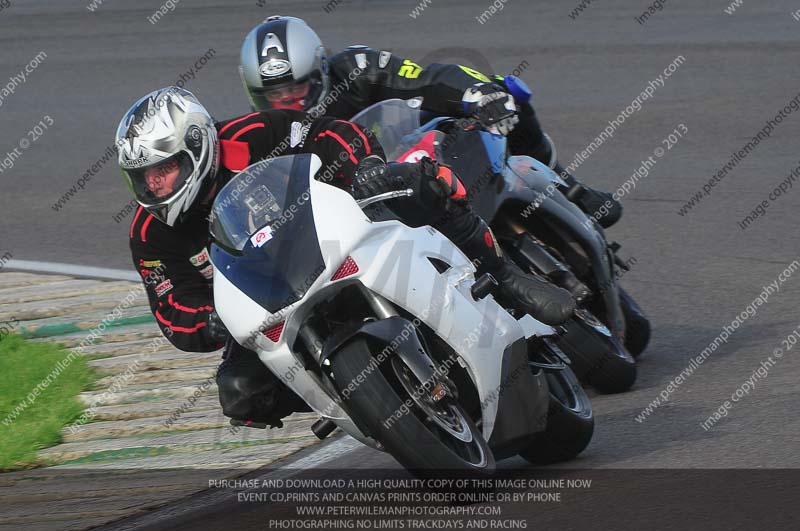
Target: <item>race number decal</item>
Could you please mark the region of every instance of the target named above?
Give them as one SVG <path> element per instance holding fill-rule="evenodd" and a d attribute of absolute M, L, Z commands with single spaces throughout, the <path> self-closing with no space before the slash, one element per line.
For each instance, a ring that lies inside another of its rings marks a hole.
<path fill-rule="evenodd" d="M 417 79 L 422 71 L 422 67 L 419 65 L 411 61 L 406 59 L 398 72 L 399 77 L 404 77 L 408 79 Z"/>

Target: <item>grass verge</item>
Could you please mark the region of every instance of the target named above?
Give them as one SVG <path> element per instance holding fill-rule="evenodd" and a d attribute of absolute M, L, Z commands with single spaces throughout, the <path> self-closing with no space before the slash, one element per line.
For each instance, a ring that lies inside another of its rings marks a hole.
<path fill-rule="evenodd" d="M 38 464 L 36 453 L 39 449 L 54 445 L 60 441 L 60 429 L 79 417 L 85 407 L 75 398 L 97 378 L 84 358 L 52 343 L 29 343 L 15 334 L 0 340 L 0 471 L 32 467 Z"/>

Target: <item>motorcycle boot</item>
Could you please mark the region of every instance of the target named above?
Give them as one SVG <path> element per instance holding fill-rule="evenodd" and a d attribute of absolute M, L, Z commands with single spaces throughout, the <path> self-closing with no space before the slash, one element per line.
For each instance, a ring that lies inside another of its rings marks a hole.
<path fill-rule="evenodd" d="M 580 182 L 571 175 L 560 165 L 556 165 L 555 170 L 568 185 L 563 191 L 564 195 L 571 201 L 580 207 L 582 211 L 593 218 L 604 228 L 608 228 L 615 224 L 621 217 L 623 208 L 620 202 L 613 198 L 613 194 L 595 190 Z"/>
<path fill-rule="evenodd" d="M 566 290 L 538 277 L 526 273 L 502 253 L 488 225 L 470 209 L 457 204 L 449 209 L 451 214 L 444 223 L 439 223 L 436 228 L 457 245 L 475 264 L 479 274 L 490 273 L 499 283 L 498 299 L 514 308 L 527 313 L 545 324 L 554 325 L 562 324 L 572 316 L 576 306 L 572 295 Z"/>

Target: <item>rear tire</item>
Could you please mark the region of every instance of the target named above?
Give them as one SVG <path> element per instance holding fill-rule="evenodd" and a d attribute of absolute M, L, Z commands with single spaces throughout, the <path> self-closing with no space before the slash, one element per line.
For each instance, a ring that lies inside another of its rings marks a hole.
<path fill-rule="evenodd" d="M 341 348 L 332 360 L 332 371 L 340 391 L 354 381 L 355 388 L 344 402 L 355 423 L 370 436 L 377 440 L 394 458 L 415 475 L 423 477 L 445 473 L 455 473 L 478 477 L 490 477 L 495 471 L 494 457 L 482 434 L 458 403 L 448 404 L 454 417 L 461 416 L 458 420 L 466 431 L 461 432 L 465 441 L 460 441 L 431 420 L 425 421 L 426 415 L 413 401 L 406 414 L 397 415 L 409 397 L 401 397 L 379 368 L 365 374 L 373 359 L 368 342 L 362 338 L 356 338 Z M 385 363 L 382 368 L 390 372 L 392 363 Z M 363 379 L 360 384 L 356 383 L 358 377 Z"/>
<path fill-rule="evenodd" d="M 590 401 L 573 372 L 567 367 L 562 370 L 549 371 L 545 374 L 550 390 L 547 425 L 545 431 L 535 434 L 529 446 L 519 454 L 532 464 L 541 465 L 556 463 L 573 459 L 587 447 L 593 435 L 594 427 L 594 419 Z"/>
<path fill-rule="evenodd" d="M 636 362 L 621 343 L 610 333 L 602 333 L 597 327 L 608 330 L 590 314 L 586 313 L 584 319 L 577 316 L 565 324 L 566 333 L 558 338 L 557 344 L 569 357 L 575 374 L 579 379 L 588 383 L 600 393 L 607 394 L 619 393 L 629 390 L 635 382 L 637 375 Z"/>

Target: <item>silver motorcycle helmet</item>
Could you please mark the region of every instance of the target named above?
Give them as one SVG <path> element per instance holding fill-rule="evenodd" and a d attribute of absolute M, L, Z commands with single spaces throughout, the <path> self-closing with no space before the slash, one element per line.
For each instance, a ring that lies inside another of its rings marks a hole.
<path fill-rule="evenodd" d="M 116 142 L 118 149 L 118 162 L 124 178 L 139 204 L 161 222 L 173 226 L 190 208 L 201 193 L 207 193 L 218 168 L 219 152 L 217 133 L 213 118 L 190 91 L 172 86 L 151 92 L 139 100 L 126 112 L 117 129 Z"/>
<path fill-rule="evenodd" d="M 250 31 L 244 40 L 241 50 L 239 71 L 253 111 L 262 111 L 275 108 L 308 111 L 324 100 L 330 89 L 326 51 L 319 37 L 301 18 L 283 16 L 271 16 Z"/>

